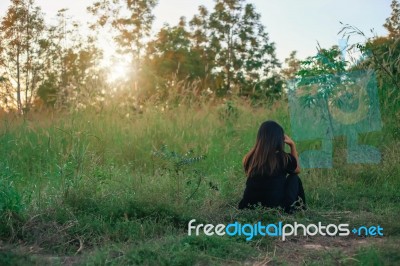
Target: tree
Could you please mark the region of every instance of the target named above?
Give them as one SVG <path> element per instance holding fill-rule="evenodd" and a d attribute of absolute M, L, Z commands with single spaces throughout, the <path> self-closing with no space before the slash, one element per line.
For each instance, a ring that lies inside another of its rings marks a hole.
<path fill-rule="evenodd" d="M 346 61 L 342 60 L 341 52 L 338 46 L 334 46 L 329 49 L 324 49 L 318 46 L 318 51 L 317 55 L 307 58 L 306 60 L 300 61 L 300 69 L 295 75 L 297 79 L 291 81 L 293 86 L 288 89 L 293 90 L 295 89 L 296 97 L 298 97 L 302 107 L 314 108 L 322 120 L 328 121 L 329 125 L 327 132 L 329 139 L 328 144 L 334 136 L 333 128 L 333 120 L 331 112 L 329 110 L 329 106 L 332 106 L 332 103 L 336 104 L 340 101 L 340 97 L 337 98 L 346 86 L 341 83 L 346 83 L 345 72 L 347 65 Z"/>
<path fill-rule="evenodd" d="M 158 1 L 156 0 L 104 0 L 93 4 L 88 10 L 98 17 L 97 24 L 95 26 L 111 26 L 116 33 L 113 38 L 119 46 L 119 52 L 123 54 L 129 54 L 131 57 L 133 66 L 134 74 L 137 77 L 135 83 L 137 87 L 137 81 L 140 70 L 141 61 L 146 45 L 146 40 L 150 35 L 151 29 L 154 19 L 152 12 Z"/>
<path fill-rule="evenodd" d="M 400 65 L 400 6 L 397 0 L 393 0 L 391 4 L 392 11 L 390 17 L 387 18 L 384 26 L 388 31 L 390 35 L 383 37 L 384 36 L 369 38 L 360 30 L 356 27 L 346 24 L 340 32 L 349 39 L 353 35 L 357 35 L 365 38 L 365 43 L 357 43 L 352 46 L 358 48 L 363 55 L 363 60 L 358 63 L 354 68 L 367 69 L 372 69 L 376 71 L 380 86 L 379 94 L 381 101 L 383 101 L 382 105 L 387 106 L 393 109 L 397 109 L 399 105 L 398 97 L 400 93 L 400 77 L 399 73 Z"/>
<path fill-rule="evenodd" d="M 400 131 L 397 125 L 398 115 L 395 111 L 400 109 L 400 77 L 399 73 L 400 67 L 400 7 L 398 1 L 393 0 L 391 4 L 392 11 L 391 16 L 387 18 L 384 26 L 388 31 L 388 36 L 381 36 L 372 38 L 368 38 L 364 33 L 356 27 L 346 24 L 340 32 L 343 33 L 343 36 L 349 38 L 354 35 L 360 36 L 364 38 L 364 43 L 354 43 L 350 48 L 356 48 L 362 53 L 363 57 L 353 68 L 356 69 L 362 69 L 373 70 L 376 74 L 379 86 L 378 93 L 381 107 L 386 109 L 382 118 L 386 121 L 385 125 L 390 125 L 391 129 L 395 136 L 399 136 Z M 397 124 L 392 126 L 390 124 Z"/>
<path fill-rule="evenodd" d="M 388 30 L 389 34 L 389 38 L 392 38 L 400 36 L 400 5 L 397 0 L 392 0 L 391 7 L 392 9 L 391 16 L 386 19 L 386 23 L 383 26 Z"/>
<path fill-rule="evenodd" d="M 342 60 L 341 53 L 339 47 L 335 45 L 329 49 L 325 49 L 318 46 L 318 52 L 316 56 L 308 57 L 306 60 L 300 61 L 300 70 L 296 74 L 301 78 L 312 77 L 316 77 L 321 75 L 336 74 L 345 71 L 347 64 L 346 62 Z"/>
<path fill-rule="evenodd" d="M 93 94 L 96 90 L 92 88 L 88 88 L 88 83 L 94 82 L 94 79 L 98 80 L 101 69 L 97 66 L 102 54 L 95 44 L 95 39 L 91 36 L 84 38 L 79 33 L 79 23 L 68 18 L 67 9 L 62 9 L 58 11 L 56 24 L 48 27 L 46 34 L 47 38 L 41 41 L 40 45 L 44 47 L 47 53 L 42 56 L 44 67 L 41 73 L 42 84 L 39 86 L 37 95 L 46 106 L 65 106 L 69 105 L 74 101 L 86 101 L 87 94 Z"/>
<path fill-rule="evenodd" d="M 35 5 L 33 0 L 12 0 L 11 4 L 4 18 L 2 19 L 0 29 L 0 67 L 5 73 L 6 78 L 15 89 L 16 98 L 15 103 L 16 107 L 20 113 L 24 113 L 29 110 L 32 100 L 40 83 L 39 74 L 41 70 L 42 66 L 40 55 L 43 54 L 42 48 L 39 44 L 44 37 L 45 27 L 42 13 L 40 8 Z"/>
<path fill-rule="evenodd" d="M 231 93 L 235 90 L 240 94 L 248 96 L 257 92 L 261 92 L 265 94 L 272 88 L 268 86 L 280 85 L 270 82 L 273 74 L 273 70 L 279 66 L 279 62 L 276 58 L 274 44 L 269 41 L 269 37 L 260 21 L 260 14 L 255 11 L 254 5 L 250 4 L 244 4 L 244 0 L 216 0 L 214 10 L 210 15 L 209 29 L 210 49 L 214 56 L 215 66 L 213 70 L 220 88 L 222 94 Z"/>
<path fill-rule="evenodd" d="M 182 17 L 178 25 L 173 27 L 166 25 L 159 31 L 156 38 L 148 44 L 146 65 L 148 69 L 158 77 L 163 79 L 163 82 L 167 82 L 172 79 L 181 81 L 182 80 L 193 81 L 197 79 L 203 79 L 206 75 L 204 67 L 202 63 L 200 51 L 191 44 L 190 34 L 186 29 L 186 22 L 184 17 Z"/>
<path fill-rule="evenodd" d="M 214 62 L 211 60 L 216 56 L 212 52 L 210 48 L 209 35 L 210 29 L 209 16 L 209 12 L 205 6 L 199 6 L 198 10 L 200 14 L 195 14 L 193 18 L 189 21 L 190 31 L 190 37 L 192 46 L 192 50 L 200 54 L 203 64 L 207 69 L 211 69 L 214 65 Z"/>
<path fill-rule="evenodd" d="M 209 12 L 205 6 L 198 6 L 198 14 L 195 14 L 189 22 L 190 30 L 191 47 L 191 51 L 195 54 L 199 55 L 199 67 L 202 68 L 200 73 L 202 74 L 200 77 L 201 83 L 199 84 L 202 90 L 210 90 L 210 87 L 215 87 L 213 76 L 212 72 L 216 64 L 215 60 L 215 51 L 211 48 L 211 44 L 209 39 L 210 33 L 210 25 Z"/>
<path fill-rule="evenodd" d="M 300 70 L 300 60 L 296 58 L 297 51 L 292 51 L 289 56 L 290 57 L 285 59 L 285 63 L 287 66 L 286 68 L 282 69 L 281 73 L 284 78 L 288 80 L 292 79 L 296 77 L 296 73 Z"/>
<path fill-rule="evenodd" d="M 62 9 L 57 12 L 57 19 L 56 24 L 48 27 L 47 34 L 47 39 L 41 42 L 42 46 L 46 47 L 46 53 L 43 58 L 45 67 L 42 73 L 42 78 L 43 82 L 38 90 L 38 95 L 45 105 L 53 107 L 58 100 L 58 104 L 64 105 L 66 101 L 65 96 L 69 88 L 70 83 L 75 81 L 73 76 L 69 75 L 68 76 L 66 63 L 71 60 L 66 59 L 76 49 L 75 45 L 81 43 L 80 38 L 78 35 L 78 23 L 72 20 L 67 14 L 68 9 Z"/>
<path fill-rule="evenodd" d="M 249 4 L 244 5 L 244 0 L 217 0 L 213 12 L 209 12 L 204 6 L 199 6 L 199 12 L 189 22 L 190 29 L 186 30 L 186 23 L 183 19 L 176 27 L 165 26 L 158 34 L 154 40 L 148 44 L 146 66 L 150 66 L 153 76 L 152 81 L 157 80 L 158 85 L 168 81 L 168 77 L 173 77 L 179 80 L 199 81 L 200 90 L 214 89 L 220 95 L 232 93 L 255 98 L 276 96 L 280 94 L 283 81 L 275 71 L 280 64 L 275 56 L 275 45 L 269 41 L 269 37 L 260 21 L 260 16 L 253 5 Z M 159 74 L 162 78 L 158 79 Z"/>

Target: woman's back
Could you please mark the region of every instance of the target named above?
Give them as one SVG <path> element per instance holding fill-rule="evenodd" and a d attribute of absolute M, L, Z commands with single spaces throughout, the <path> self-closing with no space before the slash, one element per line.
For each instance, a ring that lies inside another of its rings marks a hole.
<path fill-rule="evenodd" d="M 239 204 L 240 209 L 261 203 L 262 206 L 269 207 L 284 207 L 285 184 L 286 180 L 286 175 L 294 173 L 297 166 L 296 158 L 293 155 L 282 152 L 275 154 L 278 158 L 278 166 L 272 174 L 268 174 L 268 169 L 261 171 L 253 171 L 249 176 L 246 182 L 246 188 L 242 199 Z M 287 159 L 287 163 L 283 161 Z"/>

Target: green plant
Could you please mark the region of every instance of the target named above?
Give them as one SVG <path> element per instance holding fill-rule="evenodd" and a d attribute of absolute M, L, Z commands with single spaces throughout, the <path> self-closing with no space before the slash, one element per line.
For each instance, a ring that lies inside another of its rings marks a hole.
<path fill-rule="evenodd" d="M 224 122 L 227 123 L 231 123 L 235 122 L 238 118 L 239 114 L 239 110 L 238 109 L 233 101 L 227 100 L 219 109 L 218 113 L 219 115 L 219 119 Z"/>
<path fill-rule="evenodd" d="M 22 201 L 22 198 L 20 194 L 15 188 L 13 182 L 0 179 L 0 237 L 7 236 L 11 238 L 15 237 L 19 228 L 21 220 L 22 222 L 21 216 L 25 207 Z"/>
<path fill-rule="evenodd" d="M 22 211 L 24 208 L 24 206 L 22 202 L 22 198 L 18 191 L 16 190 L 12 181 L 8 182 L 4 180 L 0 180 L 0 215 L 3 215 L 8 212 L 18 213 Z"/>
<path fill-rule="evenodd" d="M 181 184 L 180 180 L 185 178 L 186 186 L 188 187 L 193 184 L 195 184 L 192 190 L 186 197 L 186 202 L 193 198 L 206 178 L 205 174 L 200 170 L 193 167 L 193 164 L 197 163 L 206 159 L 206 155 L 194 156 L 194 151 L 190 150 L 184 154 L 180 154 L 174 151 L 168 150 L 167 145 L 163 145 L 160 149 L 152 152 L 153 156 L 160 159 L 166 163 L 164 165 L 165 169 L 174 175 L 177 181 L 177 193 L 180 194 L 181 192 Z M 216 187 L 211 181 L 208 183 L 211 188 L 215 189 Z"/>

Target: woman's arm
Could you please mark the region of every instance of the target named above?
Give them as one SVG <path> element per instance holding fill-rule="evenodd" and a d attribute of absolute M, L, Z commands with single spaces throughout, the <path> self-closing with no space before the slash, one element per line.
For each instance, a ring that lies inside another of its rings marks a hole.
<path fill-rule="evenodd" d="M 285 137 L 284 142 L 289 145 L 291 152 L 291 154 L 295 157 L 297 165 L 296 169 L 295 169 L 294 173 L 299 174 L 300 172 L 300 167 L 298 155 L 296 148 L 296 146 L 294 142 L 289 136 L 285 135 Z"/>

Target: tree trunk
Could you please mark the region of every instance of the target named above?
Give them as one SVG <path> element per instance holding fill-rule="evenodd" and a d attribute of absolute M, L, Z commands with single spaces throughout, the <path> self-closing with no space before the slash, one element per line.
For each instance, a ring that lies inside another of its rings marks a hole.
<path fill-rule="evenodd" d="M 26 22 L 27 20 L 26 29 L 26 33 L 27 37 L 26 44 L 26 51 L 27 55 L 26 60 L 26 64 L 25 89 L 25 105 L 23 109 L 24 110 L 24 114 L 27 112 L 28 108 L 28 97 L 29 83 L 29 79 L 30 61 L 30 48 L 29 43 L 30 39 L 29 32 L 29 22 L 30 24 L 29 17 L 29 4 L 28 6 L 27 15 Z"/>
<path fill-rule="evenodd" d="M 17 50 L 17 70 L 17 104 L 18 112 L 21 113 L 22 111 L 21 94 L 20 74 L 20 46 L 18 43 Z"/>

